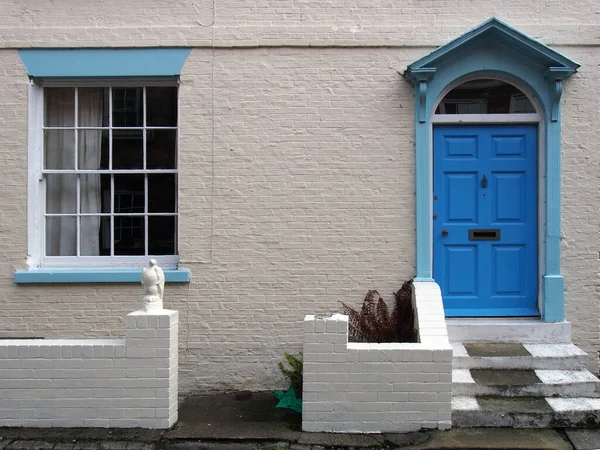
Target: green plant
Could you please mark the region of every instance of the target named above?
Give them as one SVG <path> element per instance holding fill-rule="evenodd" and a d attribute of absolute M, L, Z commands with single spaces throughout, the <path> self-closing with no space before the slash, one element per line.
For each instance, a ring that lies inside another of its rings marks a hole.
<path fill-rule="evenodd" d="M 403 282 L 402 287 L 394 294 L 395 302 L 394 309 L 390 312 L 388 307 L 377 290 L 370 290 L 365 297 L 360 311 L 353 308 L 342 302 L 343 312 L 349 316 L 349 340 L 353 342 L 372 342 L 376 343 L 391 342 L 416 342 L 417 333 L 414 327 L 414 313 L 412 305 L 412 281 Z"/>
<path fill-rule="evenodd" d="M 284 361 L 278 363 L 278 366 L 283 375 L 289 378 L 295 391 L 297 396 L 301 397 L 303 378 L 303 354 L 301 351 L 298 356 L 292 355 L 284 351 Z M 284 365 L 285 362 L 288 365 Z"/>

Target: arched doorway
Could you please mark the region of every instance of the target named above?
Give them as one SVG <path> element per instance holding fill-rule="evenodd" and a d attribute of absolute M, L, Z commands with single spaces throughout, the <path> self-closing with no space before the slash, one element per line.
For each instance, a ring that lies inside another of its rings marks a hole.
<path fill-rule="evenodd" d="M 446 316 L 457 317 L 539 316 L 538 299 L 538 160 L 537 156 L 539 118 L 536 108 L 527 95 L 514 85 L 498 78 L 485 77 L 470 79 L 445 89 L 434 106 L 432 118 L 433 160 L 433 279 L 440 285 Z"/>
<path fill-rule="evenodd" d="M 560 186 L 561 172 L 560 103 L 564 81 L 580 67 L 575 62 L 495 18 L 491 19 L 409 65 L 403 76 L 415 86 L 415 133 L 416 281 L 434 281 L 434 249 L 437 232 L 442 233 L 446 228 L 438 230 L 434 222 L 434 163 L 435 131 L 444 127 L 470 126 L 474 131 L 476 126 L 511 126 L 522 125 L 523 129 L 513 129 L 510 133 L 535 133 L 524 140 L 536 142 L 537 157 L 534 177 L 537 216 L 536 225 L 538 263 L 535 276 L 538 295 L 536 306 L 544 322 L 559 322 L 564 320 L 564 280 L 560 270 L 561 190 Z M 484 102 L 481 98 L 465 96 L 468 90 L 477 90 L 475 81 L 488 83 L 485 89 L 493 89 L 488 80 L 501 80 L 518 89 L 510 95 L 513 104 L 508 106 L 509 113 L 489 113 L 492 101 Z M 468 312 L 472 316 L 529 315 L 523 311 L 504 311 Z M 511 259 L 506 252 L 502 267 L 510 267 Z M 473 179 L 482 184 L 482 176 L 479 170 Z M 504 279 L 510 281 L 510 273 L 505 273 Z M 505 208 L 514 207 L 513 203 L 507 202 Z M 491 135 L 497 131 L 489 129 L 485 132 Z M 466 290 L 467 285 L 456 287 Z M 529 102 L 520 97 L 519 91 Z"/>

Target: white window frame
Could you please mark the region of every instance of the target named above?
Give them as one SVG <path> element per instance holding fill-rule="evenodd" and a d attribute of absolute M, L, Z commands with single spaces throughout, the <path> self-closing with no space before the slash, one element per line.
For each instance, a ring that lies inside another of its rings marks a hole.
<path fill-rule="evenodd" d="M 28 135 L 28 245 L 27 265 L 29 270 L 53 268 L 136 268 L 147 265 L 149 258 L 157 258 L 162 267 L 170 269 L 178 267 L 179 255 L 94 256 L 45 256 L 46 249 L 45 234 L 45 174 L 57 171 L 43 169 L 44 138 L 43 134 L 44 100 L 44 87 L 136 87 L 179 86 L 178 79 L 129 79 L 81 80 L 37 80 L 31 79 L 29 84 L 28 119 L 29 130 Z M 176 216 L 175 238 L 175 251 L 178 252 L 179 234 L 179 210 L 178 206 L 179 176 L 178 151 L 176 147 L 176 162 L 175 169 L 152 169 L 152 173 L 175 173 L 177 177 L 175 213 L 156 214 L 152 212 L 150 215 Z M 176 129 L 177 143 L 179 132 L 179 88 L 177 94 L 177 127 L 150 127 L 156 129 Z M 136 174 L 145 174 L 147 170 L 122 170 L 117 173 Z M 147 218 L 148 185 L 146 180 L 145 187 L 146 212 L 141 214 Z M 145 238 L 145 248 L 148 248 L 148 235 L 146 231 Z M 100 172 L 115 174 L 116 170 Z M 111 217 L 115 211 L 110 212 Z M 147 232 L 147 219 L 145 227 Z"/>
<path fill-rule="evenodd" d="M 536 112 L 532 102 L 524 93 L 520 93 L 518 94 L 511 94 L 509 109 L 509 113 L 522 114 L 530 114 Z M 517 110 L 517 106 L 518 102 L 524 100 L 528 101 L 532 108 L 532 110 L 524 113 Z"/>
<path fill-rule="evenodd" d="M 446 114 L 446 105 L 453 104 L 457 106 L 457 110 L 461 106 L 466 106 L 470 107 L 473 106 L 477 106 L 480 110 L 478 114 L 487 114 L 487 101 L 484 99 L 465 99 L 454 98 L 450 99 L 444 99 L 440 102 L 439 106 L 440 110 L 440 114 Z M 470 113 L 457 113 L 460 114 L 472 114 Z"/>

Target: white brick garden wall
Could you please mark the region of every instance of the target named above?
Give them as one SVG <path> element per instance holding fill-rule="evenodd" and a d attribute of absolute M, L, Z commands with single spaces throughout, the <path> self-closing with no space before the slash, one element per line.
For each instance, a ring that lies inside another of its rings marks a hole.
<path fill-rule="evenodd" d="M 437 0 L 308 2 L 271 0 L 60 0 L 3 0 L 0 7 L 0 165 L 4 173 L 0 185 L 0 338 L 124 338 L 124 316 L 134 308 L 139 284 L 16 286 L 12 278 L 15 270 L 27 268 L 27 187 L 28 79 L 16 49 L 30 47 L 188 46 L 193 48 L 181 74 L 180 99 L 178 232 L 181 267 L 191 269 L 192 283 L 169 286 L 168 307 L 182 312 L 180 351 L 180 388 L 182 392 L 247 389 L 266 390 L 286 386 L 276 366 L 283 352 L 302 349 L 302 319 L 306 313 L 336 311 L 340 300 L 356 305 L 370 288 L 389 294 L 415 274 L 414 104 L 412 87 L 399 74 L 408 64 L 494 15 L 583 65 L 565 84 L 562 100 L 562 270 L 565 276 L 566 317 L 572 324 L 573 340 L 594 358 L 600 346 L 598 252 L 600 225 L 598 127 L 600 122 L 598 65 L 600 50 L 597 0 L 465 0 L 450 3 Z"/>
<path fill-rule="evenodd" d="M 447 335 L 439 287 L 434 282 L 415 282 L 413 292 L 413 301 L 416 311 L 416 322 L 419 332 L 419 343 L 348 343 L 348 316 L 337 314 L 327 318 L 318 319 L 312 315 L 306 316 L 304 323 L 304 355 L 302 427 L 304 431 L 323 432 L 403 432 L 429 428 L 449 429 L 451 425 L 451 393 L 452 351 Z"/>
<path fill-rule="evenodd" d="M 122 340 L 97 339 L 83 340 L 23 340 L 0 340 L 0 426 L 57 427 L 87 427 L 168 428 L 177 421 L 178 367 L 178 312 L 163 310 L 149 313 L 138 311 L 129 314 L 126 319 L 126 338 Z"/>

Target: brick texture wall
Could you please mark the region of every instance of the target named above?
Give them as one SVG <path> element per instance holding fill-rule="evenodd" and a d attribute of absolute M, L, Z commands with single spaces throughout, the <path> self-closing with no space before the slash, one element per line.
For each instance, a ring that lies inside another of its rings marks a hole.
<path fill-rule="evenodd" d="M 0 426 L 69 427 L 168 428 L 177 421 L 178 379 L 178 311 L 161 310 L 149 313 L 136 311 L 128 315 L 126 321 L 126 336 L 125 340 L 91 339 L 87 340 L 65 339 L 40 340 L 36 339 L 0 340 Z"/>
<path fill-rule="evenodd" d="M 326 318 L 317 318 L 313 315 L 307 315 L 304 320 L 303 373 L 303 401 L 302 430 L 317 432 L 405 432 L 428 428 L 449 429 L 451 424 L 452 349 L 449 343 L 444 318 L 441 292 L 437 284 L 432 282 L 414 282 L 412 300 L 419 337 L 419 343 L 358 343 L 348 342 L 348 316 L 336 314 Z"/>
<path fill-rule="evenodd" d="M 301 350 L 303 315 L 339 310 L 338 299 L 358 304 L 368 289 L 375 288 L 387 296 L 414 274 L 414 145 L 412 88 L 397 72 L 438 45 L 495 15 L 582 63 L 582 69 L 566 83 L 563 99 L 563 271 L 566 277 L 567 318 L 573 322 L 574 340 L 592 354 L 599 346 L 598 303 L 598 179 L 600 158 L 595 150 L 598 111 L 594 94 L 600 92 L 600 82 L 595 75 L 599 51 L 594 13 L 600 6 L 590 0 L 573 3 L 538 1 L 519 3 L 468 1 L 449 6 L 433 1 L 396 5 L 383 0 L 369 3 L 337 0 L 324 6 L 300 2 L 217 2 L 215 28 L 211 1 L 143 2 L 92 2 L 6 1 L 0 8 L 0 163 L 5 170 L 0 195 L 3 200 L 0 218 L 0 290 L 3 300 L 0 336 L 76 337 L 121 336 L 124 315 L 134 307 L 142 289 L 137 285 L 81 285 L 15 286 L 12 281 L 13 270 L 25 268 L 27 255 L 26 212 L 27 190 L 27 77 L 14 48 L 34 46 L 105 46 L 184 45 L 194 47 L 180 77 L 180 250 L 182 266 L 192 270 L 192 283 L 168 286 L 164 306 L 181 311 L 180 357 L 181 391 L 201 389 L 271 389 L 285 384 L 275 367 L 283 351 Z"/>

